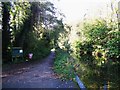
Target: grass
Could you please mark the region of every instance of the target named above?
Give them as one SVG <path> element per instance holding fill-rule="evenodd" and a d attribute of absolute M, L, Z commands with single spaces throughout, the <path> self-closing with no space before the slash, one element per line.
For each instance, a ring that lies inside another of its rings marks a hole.
<path fill-rule="evenodd" d="M 59 76 L 63 79 L 71 79 L 71 80 L 75 77 L 73 69 L 73 65 L 70 59 L 70 55 L 64 51 L 57 51 L 56 54 L 56 56 L 54 64 L 54 70 L 58 75 L 59 73 Z"/>
<path fill-rule="evenodd" d="M 77 74 L 82 81 L 88 89 L 89 88 L 98 88 L 103 89 L 105 82 L 108 82 L 107 77 L 110 77 L 111 79 L 111 81 L 109 81 L 109 87 L 112 88 L 116 88 L 116 90 L 119 86 L 119 85 L 118 81 L 120 81 L 116 79 L 118 78 L 114 76 L 107 72 L 108 71 L 103 68 L 92 66 L 90 65 L 89 67 L 89 64 L 85 64 L 85 63 L 80 61 L 80 59 L 73 59 L 72 56 L 67 53 L 67 52 L 61 50 L 56 52 L 56 56 L 54 64 L 54 71 L 63 79 L 67 79 L 75 81 L 75 77 L 74 72 L 77 73 Z M 113 67 L 115 67 L 114 65 Z M 114 73 L 113 71 L 112 73 Z M 112 68 L 111 69 L 112 71 Z"/>

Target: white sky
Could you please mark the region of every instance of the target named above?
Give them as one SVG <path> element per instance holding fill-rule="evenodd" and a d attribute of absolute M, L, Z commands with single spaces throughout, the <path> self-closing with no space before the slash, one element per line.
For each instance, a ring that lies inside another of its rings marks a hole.
<path fill-rule="evenodd" d="M 77 23 L 84 19 L 84 15 L 87 14 L 86 17 L 87 18 L 104 17 L 108 17 L 111 12 L 111 1 L 114 1 L 112 0 L 49 0 L 52 1 L 54 3 L 55 7 L 63 13 L 65 13 L 63 14 L 67 17 L 62 20 L 64 20 L 64 24 L 65 23 L 72 25 L 72 26 L 74 30 L 72 30 L 70 38 L 70 42 L 72 42 L 77 39 L 76 31 L 75 31 L 76 29 L 75 28 Z M 115 0 L 116 2 L 120 1 L 120 0 Z"/>
<path fill-rule="evenodd" d="M 109 2 L 109 5 L 111 0 L 49 0 L 51 1 L 55 4 L 55 8 L 56 6 L 60 11 L 61 9 L 61 12 L 65 14 L 66 18 L 63 20 L 66 22 L 75 22 L 83 19 L 83 17 L 85 14 L 86 12 L 87 14 L 87 16 L 96 17 L 101 15 L 103 16 L 107 14 L 107 5 Z"/>

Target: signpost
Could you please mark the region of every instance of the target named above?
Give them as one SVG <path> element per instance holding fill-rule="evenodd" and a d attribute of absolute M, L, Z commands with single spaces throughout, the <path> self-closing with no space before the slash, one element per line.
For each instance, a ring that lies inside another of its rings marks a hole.
<path fill-rule="evenodd" d="M 12 61 L 15 59 L 19 58 L 23 58 L 23 52 L 22 47 L 13 47 L 12 50 Z"/>

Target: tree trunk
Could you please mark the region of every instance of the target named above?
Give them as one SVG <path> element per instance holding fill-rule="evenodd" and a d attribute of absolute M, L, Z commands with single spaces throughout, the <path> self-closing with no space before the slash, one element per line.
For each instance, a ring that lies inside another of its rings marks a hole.
<path fill-rule="evenodd" d="M 9 12 L 10 4 L 9 2 L 3 2 L 2 5 L 2 56 L 3 60 L 7 60 L 8 61 L 9 60 L 11 55 L 10 56 L 10 51 L 9 47 L 11 46 L 10 37 L 10 25 L 9 24 L 10 16 Z"/>

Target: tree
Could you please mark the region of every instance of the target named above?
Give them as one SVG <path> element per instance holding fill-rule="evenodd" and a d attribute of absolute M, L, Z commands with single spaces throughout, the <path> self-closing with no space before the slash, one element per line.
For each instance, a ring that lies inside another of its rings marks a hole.
<path fill-rule="evenodd" d="M 10 26 L 12 31 L 13 37 L 13 41 L 12 39 L 13 43 L 12 41 L 13 46 L 19 46 L 23 47 L 24 39 L 24 35 L 25 37 L 24 32 L 26 35 L 25 31 L 26 33 L 26 28 L 29 28 L 24 26 L 31 26 L 29 25 L 28 24 L 26 25 L 26 22 L 30 16 L 30 6 L 29 2 L 11 2 L 11 6 L 10 17 L 11 17 L 10 22 Z"/>
<path fill-rule="evenodd" d="M 37 57 L 36 59 L 43 55 L 37 55 L 37 53 L 42 52 L 48 52 L 42 49 L 46 48 L 45 49 L 51 48 L 50 41 L 51 43 L 51 37 L 52 39 L 51 33 L 54 28 L 57 25 L 55 24 L 60 24 L 56 27 L 60 28 L 64 28 L 62 21 L 58 20 L 57 16 L 56 15 L 56 9 L 52 3 L 47 1 L 33 2 L 29 2 L 25 1 L 27 2 L 6 2 L 10 4 L 4 4 L 3 2 L 3 8 L 2 6 L 3 12 L 2 18 L 3 17 L 2 23 L 3 27 L 3 36 L 4 34 L 3 38 L 7 38 L 7 40 L 4 39 L 5 42 L 3 42 L 5 49 L 3 48 L 4 49 L 3 52 L 5 54 L 2 55 L 6 56 L 6 55 L 6 53 L 10 55 L 7 55 L 7 56 L 11 56 L 12 55 L 7 52 L 8 47 L 10 52 L 11 49 L 12 51 L 12 47 L 22 47 L 25 53 L 25 56 L 30 52 L 32 51 Z M 42 46 L 44 47 L 40 48 L 38 48 Z M 4 52 L 5 51 L 6 49 L 6 52 Z"/>
<path fill-rule="evenodd" d="M 9 10 L 10 12 L 10 3 L 8 2 L 2 2 L 2 53 L 3 57 L 2 55 L 3 59 L 3 60 L 8 59 L 10 59 L 10 48 L 11 44 L 10 39 L 10 33 L 11 35 L 10 30 L 10 24 L 9 26 L 10 15 Z"/>

